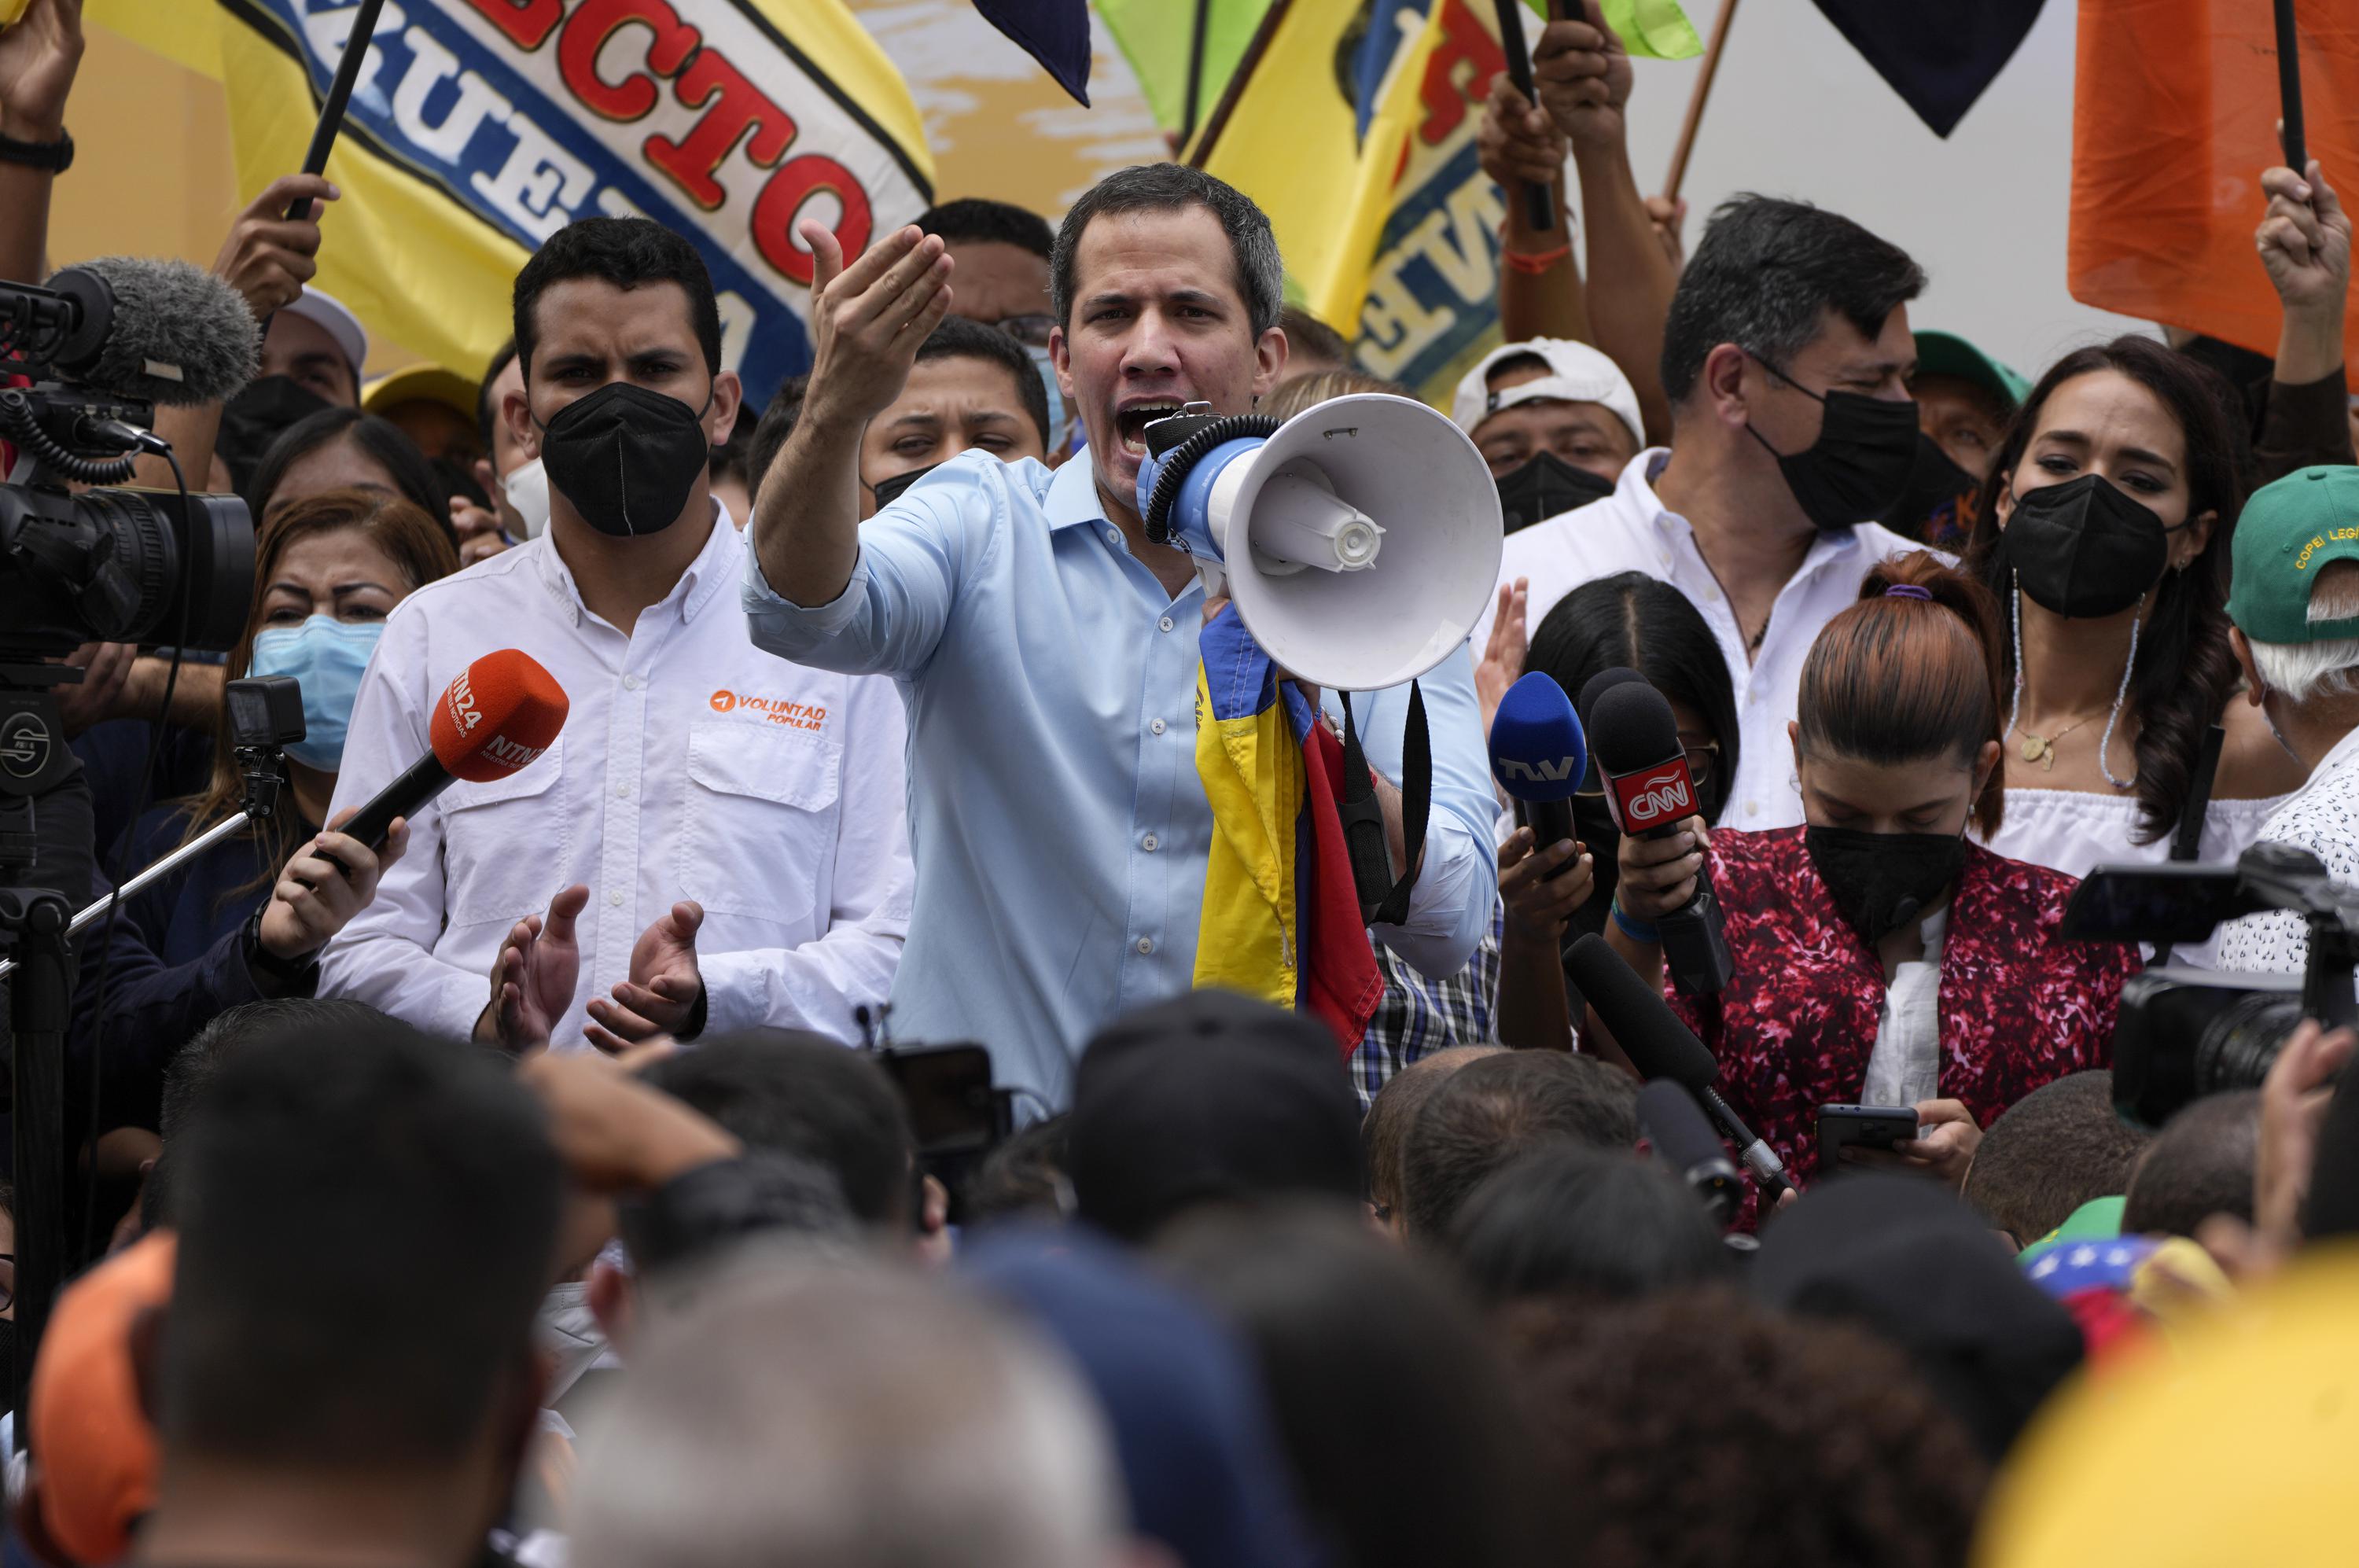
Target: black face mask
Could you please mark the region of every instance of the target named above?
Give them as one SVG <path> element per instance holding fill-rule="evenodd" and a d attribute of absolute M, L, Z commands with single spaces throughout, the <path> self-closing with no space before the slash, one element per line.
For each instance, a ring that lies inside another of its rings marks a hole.
<path fill-rule="evenodd" d="M 1507 534 L 1614 494 L 1614 483 L 1575 466 L 1551 452 L 1541 452 L 1517 468 L 1496 479 Z"/>
<path fill-rule="evenodd" d="M 303 419 L 332 407 L 326 400 L 285 375 L 273 375 L 250 382 L 223 406 L 214 450 L 229 470 L 234 485 L 244 495 L 266 451 L 281 433 Z"/>
<path fill-rule="evenodd" d="M 1838 390 L 1821 396 L 1772 370 L 1774 374 L 1821 403 L 1824 411 L 1821 433 L 1811 447 L 1792 455 L 1779 453 L 1748 424 L 1747 428 L 1777 460 L 1782 474 L 1798 504 L 1821 531 L 1844 533 L 1859 522 L 1880 520 L 1898 504 L 1917 457 L 1919 432 L 1915 402 L 1880 398 Z"/>
<path fill-rule="evenodd" d="M 1967 851 L 1963 835 L 1912 833 L 1885 833 L 1812 824 L 1805 829 L 1805 844 L 1817 872 L 1846 921 L 1871 945 L 1918 918 L 1957 878 Z"/>
<path fill-rule="evenodd" d="M 1977 509 L 1982 483 L 1950 458 L 1937 442 L 1920 432 L 1917 453 L 1898 503 L 1885 520 L 1894 530 L 1931 548 L 1962 556 Z"/>
<path fill-rule="evenodd" d="M 876 509 L 881 510 L 922 478 L 932 472 L 939 464 L 929 465 L 889 477 L 871 487 L 874 504 Z"/>
<path fill-rule="evenodd" d="M 2103 618 L 2131 608 L 2160 580 L 2169 558 L 2168 533 L 2158 514 L 2095 473 L 2088 473 L 2068 481 L 2022 493 L 2000 537 L 1999 547 L 2023 592 L 2049 612 L 2069 618 Z"/>
<path fill-rule="evenodd" d="M 679 399 L 624 382 L 614 381 L 567 405 L 543 426 L 540 455 L 550 484 L 595 530 L 614 537 L 647 536 L 663 530 L 678 519 L 696 478 L 709 464 L 712 444 L 701 422 L 702 413 Z"/>

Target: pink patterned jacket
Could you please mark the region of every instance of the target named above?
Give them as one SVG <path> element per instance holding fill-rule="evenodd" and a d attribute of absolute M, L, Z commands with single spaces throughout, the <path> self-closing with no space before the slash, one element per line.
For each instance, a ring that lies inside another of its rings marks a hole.
<path fill-rule="evenodd" d="M 1881 962 L 1838 910 L 1795 828 L 1769 832 L 1714 831 L 1709 855 L 1735 973 L 1718 998 L 1670 997 L 1674 1008 L 1718 1058 L 1727 1101 L 1780 1156 L 1798 1183 L 1807 1183 L 1817 1170 L 1816 1111 L 1821 1105 L 1856 1101 L 1878 1028 L 1886 987 Z M 1970 843 L 1951 905 L 1941 954 L 1940 989 L 1940 1095 L 1962 1101 L 1982 1127 L 2033 1090 L 2069 1073 L 2109 1064 L 2120 987 L 2141 965 L 2135 947 L 2063 940 L 2055 933 L 2075 878 L 1993 854 Z"/>

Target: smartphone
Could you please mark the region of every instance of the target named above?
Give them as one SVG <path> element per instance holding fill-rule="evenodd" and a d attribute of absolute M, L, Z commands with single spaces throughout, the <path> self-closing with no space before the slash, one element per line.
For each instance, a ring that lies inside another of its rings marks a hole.
<path fill-rule="evenodd" d="M 1820 1107 L 1817 1121 L 1821 1173 L 1832 1173 L 1839 1168 L 1839 1151 L 1846 1146 L 1890 1150 L 1896 1143 L 1918 1138 L 1920 1127 L 1914 1106 L 1878 1106 L 1854 1105 L 1830 1105 Z"/>

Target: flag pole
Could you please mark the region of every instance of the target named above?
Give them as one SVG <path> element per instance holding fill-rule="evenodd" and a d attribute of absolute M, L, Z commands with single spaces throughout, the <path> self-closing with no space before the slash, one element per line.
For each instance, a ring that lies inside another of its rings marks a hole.
<path fill-rule="evenodd" d="M 1180 144 L 1183 147 L 1193 136 L 1200 122 L 1201 91 L 1212 0 L 1195 0 L 1189 62 L 1181 119 Z"/>
<path fill-rule="evenodd" d="M 1223 88 L 1223 93 L 1192 147 L 1182 142 L 1183 161 L 1190 167 L 1202 168 L 1275 36 L 1276 32 L 1290 7 L 1291 0 L 1272 0 Z"/>
<path fill-rule="evenodd" d="M 321 175 L 341 127 L 355 82 L 385 0 L 361 0 L 333 76 L 302 166 L 304 174 Z M 284 215 L 288 222 L 308 217 L 310 199 L 298 198 Z"/>
<path fill-rule="evenodd" d="M 1668 201 L 1677 201 L 1706 103 L 1711 92 L 1738 0 L 1723 0 L 1702 59 L 1701 71 L 1692 88 L 1663 193 Z M 2290 0 L 2277 0 L 2281 8 Z"/>
<path fill-rule="evenodd" d="M 2274 0 L 2275 31 L 2281 103 L 2283 152 L 2288 165 L 2298 177 L 2306 177 L 2307 169 L 2298 42 L 2293 0 Z"/>
<path fill-rule="evenodd" d="M 1528 104 L 1538 107 L 1536 86 L 1520 17 L 1522 0 L 1494 0 L 1506 66 L 1512 83 Z M 1522 181 L 1527 224 L 1535 232 L 1547 232 L 1556 227 L 1556 201 L 1551 186 L 1527 180 Z"/>

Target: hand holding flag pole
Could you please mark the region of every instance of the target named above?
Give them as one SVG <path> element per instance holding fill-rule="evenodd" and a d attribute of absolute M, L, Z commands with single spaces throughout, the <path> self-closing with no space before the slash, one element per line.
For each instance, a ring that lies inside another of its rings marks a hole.
<path fill-rule="evenodd" d="M 1508 78 L 1528 104 L 1539 103 L 1520 16 L 1520 0 L 1494 0 Z M 1533 181 L 1525 181 L 1524 191 L 1528 226 L 1537 231 L 1551 231 L 1556 225 L 1556 203 L 1550 187 Z M 1554 15 L 1553 0 L 1549 14 Z"/>

